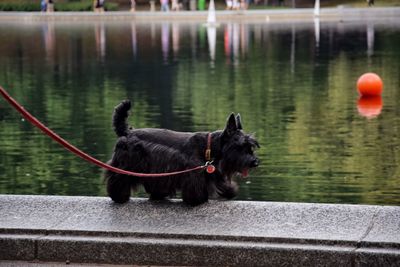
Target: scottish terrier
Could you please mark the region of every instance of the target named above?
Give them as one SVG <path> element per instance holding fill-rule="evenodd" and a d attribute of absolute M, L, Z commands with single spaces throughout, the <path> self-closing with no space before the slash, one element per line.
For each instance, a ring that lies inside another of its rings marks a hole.
<path fill-rule="evenodd" d="M 118 137 L 112 157 L 108 164 L 121 169 L 143 173 L 166 173 L 189 169 L 194 167 L 212 163 L 207 170 L 202 169 L 182 174 L 160 177 L 137 177 L 120 174 L 110 171 L 106 171 L 105 176 L 107 183 L 107 191 L 112 200 L 118 203 L 128 202 L 132 190 L 136 189 L 139 184 L 143 185 L 146 192 L 150 195 L 150 199 L 157 200 L 175 196 L 180 190 L 183 201 L 189 205 L 194 206 L 207 202 L 210 197 L 221 197 L 227 199 L 233 199 L 237 194 L 239 186 L 231 179 L 237 174 L 246 177 L 250 169 L 258 166 L 259 162 L 253 151 L 260 145 L 251 135 L 245 134 L 242 130 L 242 124 L 240 115 L 231 114 L 228 119 L 224 130 L 220 130 L 209 133 L 205 132 L 178 132 L 166 129 L 148 128 L 135 129 L 127 125 L 128 112 L 131 107 L 131 103 L 128 99 L 115 107 L 113 118 L 113 127 Z"/>

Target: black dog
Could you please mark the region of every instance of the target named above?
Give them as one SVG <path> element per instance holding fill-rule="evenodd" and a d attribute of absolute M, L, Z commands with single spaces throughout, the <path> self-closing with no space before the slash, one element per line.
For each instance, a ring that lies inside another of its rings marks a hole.
<path fill-rule="evenodd" d="M 195 206 L 208 201 L 209 197 L 218 195 L 227 199 L 235 197 L 238 189 L 236 183 L 230 178 L 239 172 L 242 176 L 247 176 L 250 168 L 258 167 L 259 162 L 253 151 L 259 146 L 256 140 L 251 136 L 243 133 L 240 115 L 230 114 L 224 131 L 215 131 L 211 133 L 201 132 L 191 133 L 170 131 L 172 130 L 147 128 L 143 129 L 131 129 L 126 122 L 131 105 L 130 101 L 126 100 L 116 106 L 113 116 L 113 126 L 118 138 L 110 165 L 129 171 L 145 173 L 163 173 L 184 170 L 203 165 L 208 161 L 212 161 L 215 170 L 197 170 L 183 174 L 164 177 L 157 177 L 143 178 L 118 174 L 110 171 L 106 171 L 107 188 L 108 194 L 115 202 L 122 203 L 128 201 L 132 191 L 141 183 L 151 198 L 157 200 L 175 196 L 176 192 L 181 191 L 183 201 L 191 206 Z"/>

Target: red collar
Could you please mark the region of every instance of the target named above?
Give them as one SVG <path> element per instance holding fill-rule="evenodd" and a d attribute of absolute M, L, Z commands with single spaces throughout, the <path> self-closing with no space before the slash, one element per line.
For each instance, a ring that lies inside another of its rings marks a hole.
<path fill-rule="evenodd" d="M 206 171 L 207 173 L 211 174 L 215 172 L 216 168 L 212 163 L 213 163 L 211 156 L 211 133 L 208 133 L 207 138 L 207 146 L 205 152 L 206 165 L 205 163 Z"/>
<path fill-rule="evenodd" d="M 208 133 L 207 138 L 207 147 L 205 151 L 205 157 L 206 161 L 211 161 L 211 133 Z"/>

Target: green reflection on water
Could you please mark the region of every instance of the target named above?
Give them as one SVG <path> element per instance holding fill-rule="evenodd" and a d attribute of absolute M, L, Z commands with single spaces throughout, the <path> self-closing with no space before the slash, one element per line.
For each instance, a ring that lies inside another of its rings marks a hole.
<path fill-rule="evenodd" d="M 381 204 L 400 204 L 399 167 L 399 120 L 400 56 L 400 28 L 398 24 L 322 24 L 318 44 L 313 24 L 296 25 L 252 24 L 224 24 L 216 30 L 215 48 L 211 40 L 212 34 L 200 25 L 166 24 L 136 24 L 130 23 L 93 23 L 75 24 L 49 23 L 29 25 L 6 24 L 0 26 L 0 83 L 30 111 L 57 133 L 78 147 L 103 161 L 107 161 L 111 154 L 115 138 L 111 125 L 112 108 L 123 99 L 130 98 L 135 104 L 129 121 L 136 127 L 163 127 L 183 131 L 203 131 L 219 129 L 224 126 L 227 115 L 232 111 L 241 113 L 246 131 L 255 133 L 262 146 L 258 153 L 263 163 L 247 180 L 241 181 L 240 199 L 285 201 Z M 0 104 L 0 193 L 23 194 L 105 195 L 101 171 L 67 152 L 26 122 L 1 99 Z M 370 70 L 380 74 L 385 83 L 382 113 L 377 117 L 368 119 L 358 114 L 355 82 L 361 74 Z"/>

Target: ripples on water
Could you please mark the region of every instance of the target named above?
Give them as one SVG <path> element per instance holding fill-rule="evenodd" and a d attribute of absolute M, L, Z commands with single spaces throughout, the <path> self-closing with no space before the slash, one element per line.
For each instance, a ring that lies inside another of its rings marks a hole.
<path fill-rule="evenodd" d="M 238 199 L 281 201 L 381 204 L 400 204 L 399 129 L 400 50 L 400 24 L 392 21 L 391 23 L 320 23 L 319 27 L 313 24 L 249 24 L 227 23 L 214 30 L 198 24 L 79 23 L 0 24 L 0 83 L 30 111 L 51 128 L 78 147 L 104 161 L 110 157 L 115 138 L 110 125 L 113 107 L 124 98 L 133 99 L 134 106 L 130 121 L 135 127 L 162 127 L 183 131 L 210 131 L 223 128 L 229 112 L 241 112 L 246 132 L 254 132 L 263 147 L 258 151 L 262 164 L 248 180 L 240 181 L 241 187 Z M 70 154 L 21 119 L 2 99 L 0 105 L 0 193 L 23 194 L 105 195 L 101 171 Z M 380 74 L 385 83 L 384 92 L 381 102 L 359 102 L 354 83 L 361 74 L 370 71 Z M 371 110 L 381 115 L 371 118 L 366 118 Z"/>

